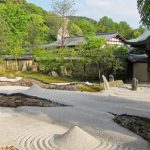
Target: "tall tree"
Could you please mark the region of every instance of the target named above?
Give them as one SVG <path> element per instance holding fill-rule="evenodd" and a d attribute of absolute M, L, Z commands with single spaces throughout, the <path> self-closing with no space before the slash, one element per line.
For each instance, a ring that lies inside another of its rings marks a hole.
<path fill-rule="evenodd" d="M 27 27 L 27 40 L 26 38 L 27 42 L 27 46 L 32 46 L 32 47 L 43 43 L 45 42 L 49 31 L 49 28 L 44 24 L 44 20 L 42 16 L 36 14 L 32 14 L 30 17 L 30 20 Z"/>
<path fill-rule="evenodd" d="M 91 23 L 91 22 L 84 19 L 82 19 L 78 21 L 78 25 L 82 30 L 84 35 L 95 35 L 96 33 L 96 26 L 95 28 L 94 24 Z"/>
<path fill-rule="evenodd" d="M 145 25 L 150 26 L 150 0 L 137 0 L 137 4 L 138 8 L 141 18 L 141 22 Z"/>
<path fill-rule="evenodd" d="M 10 29 L 10 31 L 12 35 L 11 39 L 12 38 L 18 38 L 18 40 L 20 40 L 21 47 L 22 45 L 23 47 L 22 43 L 24 40 L 24 38 L 26 34 L 27 25 L 28 25 L 29 16 L 26 11 L 22 9 L 22 5 L 17 3 L 18 4 L 14 4 L 11 2 L 6 3 L 4 6 L 1 6 L 0 13 L 3 18 L 4 18 Z"/>
<path fill-rule="evenodd" d="M 21 41 L 17 39 L 19 38 L 12 38 L 10 42 L 10 47 L 8 51 L 8 54 L 12 56 L 14 56 L 16 63 L 16 70 L 18 71 L 19 68 L 17 67 L 19 67 L 18 60 L 19 57 L 25 54 L 25 49 L 21 47 Z"/>
<path fill-rule="evenodd" d="M 115 22 L 110 18 L 109 18 L 106 16 L 105 16 L 101 18 L 98 24 L 97 29 L 97 33 L 102 33 L 107 32 L 105 33 L 112 32 L 118 32 L 124 37 L 127 39 L 135 38 L 141 34 L 143 32 L 139 29 L 134 30 L 133 28 L 129 27 L 131 26 L 127 23 L 128 22 L 122 21 L 118 23 L 119 22 Z M 136 33 L 134 32 L 137 31 Z"/>
<path fill-rule="evenodd" d="M 66 32 L 65 34 L 66 24 L 66 17 L 70 16 L 74 14 L 76 10 L 74 9 L 75 3 L 75 1 L 73 0 L 52 0 L 52 7 L 55 14 L 61 17 L 61 25 L 62 23 L 61 28 L 61 47 L 64 47 L 65 36 Z"/>

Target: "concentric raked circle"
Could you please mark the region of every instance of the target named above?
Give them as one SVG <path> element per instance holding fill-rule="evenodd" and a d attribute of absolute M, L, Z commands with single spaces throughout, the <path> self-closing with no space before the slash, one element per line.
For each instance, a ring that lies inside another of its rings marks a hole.
<path fill-rule="evenodd" d="M 17 144 L 18 145 L 24 150 L 72 150 L 70 149 L 65 149 L 61 147 L 55 142 L 55 138 L 54 133 L 50 132 L 48 127 L 37 128 L 36 126 L 36 128 L 32 128 L 26 129 L 21 133 L 17 136 L 15 140 Z M 101 139 L 100 141 L 99 139 L 99 144 L 94 146 L 93 148 L 87 149 L 88 150 L 136 150 L 136 147 L 135 149 L 128 146 L 122 145 L 115 145 L 117 144 L 109 141 L 110 140 L 105 140 Z M 82 150 L 81 148 L 80 150 Z"/>

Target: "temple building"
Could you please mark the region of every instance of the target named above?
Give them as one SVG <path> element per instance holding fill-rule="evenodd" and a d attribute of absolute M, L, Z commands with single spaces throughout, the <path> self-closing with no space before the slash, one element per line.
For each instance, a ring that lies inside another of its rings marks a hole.
<path fill-rule="evenodd" d="M 99 38 L 105 38 L 107 40 L 107 44 L 114 45 L 122 46 L 125 45 L 126 39 L 119 34 L 120 33 L 114 32 L 116 33 L 105 33 L 97 34 L 96 37 Z M 78 44 L 83 44 L 83 45 L 87 44 L 87 42 L 84 36 L 79 36 L 75 37 L 65 37 L 64 46 L 69 47 L 74 47 L 80 45 Z M 45 48 L 54 47 L 61 47 L 61 41 L 59 38 L 58 40 L 52 43 L 48 44 L 44 46 Z"/>
<path fill-rule="evenodd" d="M 139 55 L 133 54 L 129 54 L 128 59 L 128 78 L 132 79 L 133 77 L 137 78 L 140 82 L 149 82 L 150 80 L 150 46 L 149 48 L 150 42 L 150 31 L 149 29 L 145 29 L 144 33 L 139 37 L 138 38 L 126 41 L 126 45 L 127 44 L 131 46 L 131 48 L 139 49 L 143 51 L 143 54 Z"/>
<path fill-rule="evenodd" d="M 0 65 L 0 67 L 2 67 L 8 70 L 13 71 L 22 71 L 22 70 L 24 67 L 25 66 L 27 70 L 25 71 L 33 71 L 33 72 L 37 71 L 37 66 L 38 66 L 33 57 L 29 55 L 23 55 L 17 58 L 17 60 L 14 56 L 8 55 L 4 55 L 6 56 L 3 56 L 4 63 Z"/>

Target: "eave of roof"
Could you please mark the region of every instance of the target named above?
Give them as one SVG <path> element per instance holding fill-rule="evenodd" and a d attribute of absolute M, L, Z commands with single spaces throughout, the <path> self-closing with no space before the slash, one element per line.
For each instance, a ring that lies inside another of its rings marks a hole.
<path fill-rule="evenodd" d="M 150 30 L 146 28 L 143 34 L 137 38 L 135 39 L 127 40 L 126 43 L 131 45 L 132 47 L 132 45 L 135 46 L 146 45 L 147 41 L 150 37 Z"/>
<path fill-rule="evenodd" d="M 131 62 L 134 63 L 140 62 L 141 63 L 147 63 L 148 59 L 148 56 L 145 54 L 140 55 L 130 54 L 127 59 Z"/>
<path fill-rule="evenodd" d="M 33 60 L 33 57 L 28 55 L 23 55 L 25 56 L 21 56 L 17 58 L 17 60 Z M 6 60 L 16 60 L 16 59 L 14 56 L 10 55 L 7 55 L 3 56 L 3 59 Z"/>
<path fill-rule="evenodd" d="M 88 42 L 85 40 L 85 36 L 79 36 L 77 37 L 67 37 L 66 36 L 64 45 L 67 46 L 74 46 L 79 44 L 80 43 L 86 44 Z M 100 38 L 104 38 L 108 40 L 117 36 L 119 36 L 125 43 L 126 39 L 121 36 L 118 32 L 114 32 L 112 33 L 105 33 L 97 34 L 96 37 Z M 53 47 L 60 47 L 61 45 L 61 41 L 55 41 L 55 42 L 48 44 L 44 46 L 46 48 L 55 46 Z"/>

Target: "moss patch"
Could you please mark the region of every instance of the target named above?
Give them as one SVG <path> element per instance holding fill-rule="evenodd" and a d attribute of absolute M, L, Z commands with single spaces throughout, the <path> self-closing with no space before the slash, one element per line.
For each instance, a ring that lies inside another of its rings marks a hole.
<path fill-rule="evenodd" d="M 23 72 L 17 71 L 19 72 L 14 72 L 10 71 L 12 72 L 6 71 L 8 72 L 1 72 L 0 74 L 3 76 L 11 77 L 11 78 L 16 76 L 20 76 L 24 78 L 31 78 L 39 80 L 44 82 L 45 83 L 66 83 L 75 81 L 75 80 L 63 77 L 51 77 L 45 74 L 39 73 L 27 72 Z"/>
<path fill-rule="evenodd" d="M 77 86 L 80 91 L 91 92 L 98 92 L 102 90 L 103 90 L 103 86 L 97 86 L 99 85 L 91 86 L 81 85 L 77 85 Z"/>

